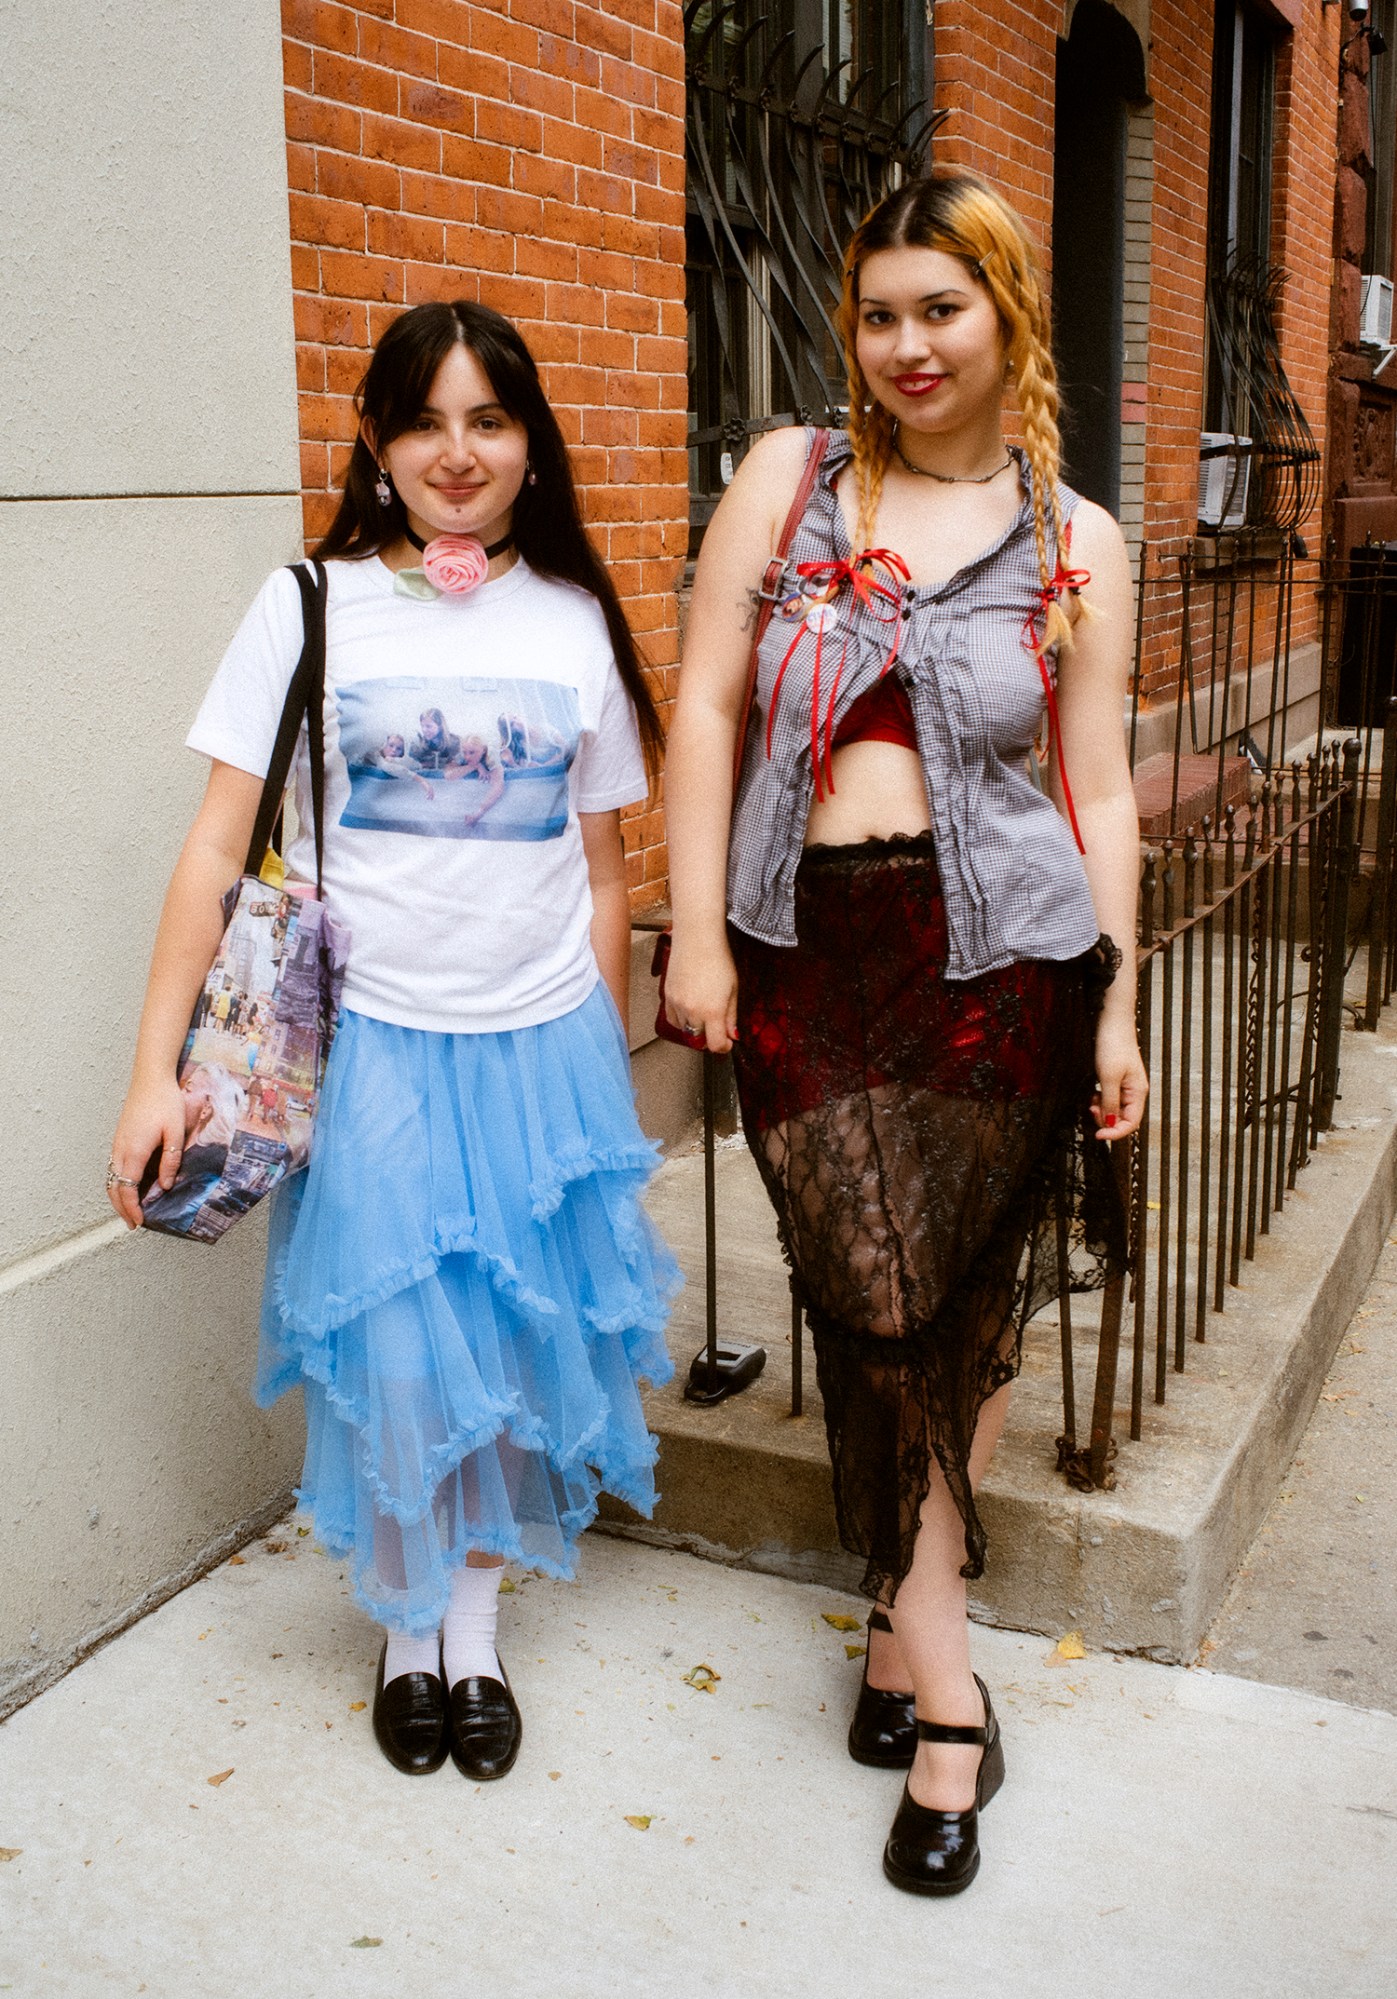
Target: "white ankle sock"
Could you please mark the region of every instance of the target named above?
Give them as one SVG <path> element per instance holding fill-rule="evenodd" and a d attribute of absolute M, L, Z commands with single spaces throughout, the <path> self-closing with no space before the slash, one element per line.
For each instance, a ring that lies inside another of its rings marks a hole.
<path fill-rule="evenodd" d="M 387 1649 L 384 1667 L 384 1684 L 404 1674 L 416 1672 L 438 1675 L 440 1670 L 440 1634 L 433 1632 L 421 1637 L 411 1636 L 389 1631 L 387 1635 Z"/>
<path fill-rule="evenodd" d="M 443 1655 L 448 1688 L 469 1676 L 501 1678 L 495 1643 L 499 1587 L 504 1567 L 473 1567 L 463 1564 L 453 1579 L 451 1597 L 442 1627 Z"/>

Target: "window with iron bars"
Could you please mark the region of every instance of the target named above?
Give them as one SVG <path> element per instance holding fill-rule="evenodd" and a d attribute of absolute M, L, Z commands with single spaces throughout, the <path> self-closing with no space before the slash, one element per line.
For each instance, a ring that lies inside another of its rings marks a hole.
<path fill-rule="evenodd" d="M 1215 0 L 1211 164 L 1210 168 L 1208 256 L 1208 332 L 1205 392 L 1206 428 L 1216 441 L 1206 448 L 1226 461 L 1228 491 L 1219 512 L 1225 520 L 1244 510 L 1246 527 L 1295 531 L 1313 509 L 1319 489 L 1319 451 L 1282 364 L 1276 312 L 1287 274 L 1270 260 L 1275 89 L 1279 32 L 1273 19 L 1248 0 Z"/>
<path fill-rule="evenodd" d="M 687 91 L 687 277 L 689 332 L 689 442 L 692 551 L 753 435 L 786 423 L 842 421 L 845 378 L 835 325 L 843 247 L 869 207 L 923 164 L 938 115 L 929 114 L 930 32 L 929 0 L 690 0 L 685 12 Z"/>

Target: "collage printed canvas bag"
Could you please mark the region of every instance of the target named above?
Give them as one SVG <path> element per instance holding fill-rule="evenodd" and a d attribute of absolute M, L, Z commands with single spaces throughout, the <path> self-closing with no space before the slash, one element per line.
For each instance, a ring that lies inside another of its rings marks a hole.
<path fill-rule="evenodd" d="M 204 1242 L 214 1242 L 278 1184 L 308 1162 L 316 1107 L 338 1015 L 349 937 L 327 912 L 319 891 L 323 847 L 325 614 L 327 583 L 322 564 L 293 567 L 305 604 L 305 643 L 287 695 L 243 874 L 224 897 L 225 931 L 196 1006 L 177 1071 L 185 1104 L 186 1142 L 176 1181 L 167 1191 L 156 1185 L 154 1159 L 141 1192 L 144 1224 L 151 1229 Z M 260 878 L 304 717 L 308 725 L 318 885 L 275 886 Z"/>

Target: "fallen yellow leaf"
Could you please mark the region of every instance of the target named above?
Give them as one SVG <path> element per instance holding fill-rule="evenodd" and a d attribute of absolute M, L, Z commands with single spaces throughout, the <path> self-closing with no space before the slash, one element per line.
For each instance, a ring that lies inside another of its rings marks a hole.
<path fill-rule="evenodd" d="M 234 1768 L 230 1768 L 209 1777 L 205 1780 L 210 1787 L 218 1787 L 227 1781 L 234 1773 Z"/>
<path fill-rule="evenodd" d="M 551 1771 L 547 1773 L 550 1781 L 558 1781 L 562 1773 L 559 1771 Z"/>
<path fill-rule="evenodd" d="M 229 1559 L 229 1565 L 234 1566 L 238 1566 L 245 1565 L 245 1558 L 239 1554 L 233 1554 Z"/>
<path fill-rule="evenodd" d="M 860 1645 L 845 1644 L 846 1658 L 850 1660 L 865 1656 L 867 1647 Z"/>
<path fill-rule="evenodd" d="M 507 1578 L 502 1580 L 499 1586 L 499 1591 L 501 1594 L 516 1593 L 516 1584 L 511 1580 Z"/>
<path fill-rule="evenodd" d="M 8 1862 L 21 1856 L 23 1849 L 16 1848 L 0 1847 L 0 1863 Z"/>
<path fill-rule="evenodd" d="M 349 1711 L 357 1713 L 365 1710 L 367 1703 L 361 1700 L 349 1704 Z"/>
<path fill-rule="evenodd" d="M 297 1536 L 303 1538 L 308 1536 L 310 1532 L 309 1526 L 298 1526 L 296 1529 Z"/>
<path fill-rule="evenodd" d="M 1053 1650 L 1047 1657 L 1046 1663 L 1054 1666 L 1082 1660 L 1087 1656 L 1081 1630 L 1074 1630 L 1064 1635 Z"/>
<path fill-rule="evenodd" d="M 625 1823 L 640 1831 L 648 1830 L 652 1822 L 652 1815 L 625 1815 Z"/>
<path fill-rule="evenodd" d="M 861 1629 L 861 1620 L 848 1614 L 822 1613 L 824 1621 L 837 1631 L 844 1632 L 852 1632 Z"/>
<path fill-rule="evenodd" d="M 383 1938 L 365 1935 L 351 1941 L 348 1947 L 358 1949 L 381 1947 Z"/>
<path fill-rule="evenodd" d="M 711 1693 L 715 1685 L 720 1682 L 721 1676 L 709 1665 L 700 1663 L 694 1666 L 688 1674 L 682 1676 L 684 1683 L 696 1691 Z"/>

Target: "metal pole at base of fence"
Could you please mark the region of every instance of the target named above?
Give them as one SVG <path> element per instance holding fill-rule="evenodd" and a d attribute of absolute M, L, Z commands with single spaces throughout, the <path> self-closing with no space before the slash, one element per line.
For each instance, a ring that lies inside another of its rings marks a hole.
<path fill-rule="evenodd" d="M 701 1058 L 704 1134 L 705 1292 L 706 1344 L 694 1358 L 683 1391 L 685 1399 L 703 1405 L 717 1404 L 749 1386 L 763 1371 L 767 1357 L 765 1347 L 721 1342 L 718 1336 L 716 1246 L 716 1162 L 715 1155 L 718 1084 L 717 1063 L 724 1058 L 705 1050 Z"/>
<path fill-rule="evenodd" d="M 1316 1127 L 1321 1131 L 1331 1128 L 1337 1098 L 1347 950 L 1349 890 L 1356 863 L 1357 787 L 1362 742 L 1352 737 L 1343 744 L 1342 761 L 1343 796 L 1341 800 L 1333 890 L 1327 936 L 1324 941 L 1325 963 L 1322 976 L 1323 1012 L 1319 1041 Z"/>

